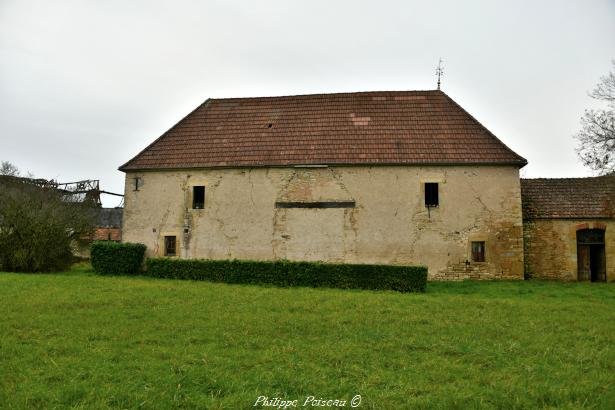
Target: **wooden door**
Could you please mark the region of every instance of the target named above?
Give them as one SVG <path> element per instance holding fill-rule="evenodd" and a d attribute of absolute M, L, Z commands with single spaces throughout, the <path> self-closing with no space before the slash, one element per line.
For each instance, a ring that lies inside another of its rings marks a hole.
<path fill-rule="evenodd" d="M 591 280 L 591 275 L 590 252 L 590 245 L 585 245 L 579 244 L 577 247 L 578 273 L 578 281 L 587 281 Z"/>
<path fill-rule="evenodd" d="M 591 282 L 602 282 L 606 281 L 606 266 L 605 249 L 604 245 L 592 245 L 590 251 Z"/>

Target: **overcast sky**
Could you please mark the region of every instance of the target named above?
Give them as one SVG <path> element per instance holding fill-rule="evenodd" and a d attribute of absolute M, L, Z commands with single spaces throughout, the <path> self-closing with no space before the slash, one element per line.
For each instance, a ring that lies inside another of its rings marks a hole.
<path fill-rule="evenodd" d="M 208 97 L 263 96 L 329 92 L 435 89 L 434 69 L 441 56 L 446 69 L 441 88 L 510 147 L 529 161 L 522 174 L 527 177 L 563 177 L 591 175 L 576 159 L 574 136 L 584 109 L 595 105 L 586 94 L 610 68 L 615 55 L 615 0 L 569 1 L 331 1 L 226 1 L 55 1 L 0 0 L 0 160 L 7 160 L 39 177 L 61 180 L 100 179 L 104 190 L 123 193 L 123 174 L 116 169 Z M 106 198 L 105 206 L 118 205 L 117 197 Z"/>

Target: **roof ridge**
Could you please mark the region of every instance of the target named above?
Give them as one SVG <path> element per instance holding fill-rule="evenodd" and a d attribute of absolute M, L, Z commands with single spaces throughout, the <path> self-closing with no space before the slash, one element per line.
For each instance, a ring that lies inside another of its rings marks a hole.
<path fill-rule="evenodd" d="M 547 177 L 525 178 L 521 178 L 521 181 L 536 181 L 540 180 L 555 181 L 579 180 L 595 179 L 608 177 L 609 178 L 615 178 L 615 175 L 598 175 L 596 176 L 573 177 Z"/>
<path fill-rule="evenodd" d="M 341 92 L 319 93 L 295 94 L 282 95 L 264 96 L 229 97 L 215 98 L 211 98 L 209 99 L 215 101 L 236 100 L 245 100 L 268 99 L 284 98 L 305 97 L 331 96 L 356 95 L 374 94 L 391 93 L 434 93 L 443 92 L 440 90 L 375 90 L 371 91 L 355 91 Z"/>

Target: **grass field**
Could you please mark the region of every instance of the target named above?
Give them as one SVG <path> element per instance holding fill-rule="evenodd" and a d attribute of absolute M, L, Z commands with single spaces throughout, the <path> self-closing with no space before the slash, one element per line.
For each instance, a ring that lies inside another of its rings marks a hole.
<path fill-rule="evenodd" d="M 66 273 L 41 275 L 0 273 L 0 408 L 227 408 L 232 409 L 251 408 L 259 396 L 297 400 L 299 409 L 307 397 L 347 400 L 346 409 L 355 395 L 361 395 L 360 408 L 388 409 L 405 408 L 615 408 L 615 284 L 573 284 L 534 282 L 498 282 L 430 283 L 426 294 L 298 288 L 289 289 L 124 277 L 98 277 L 84 268 Z"/>

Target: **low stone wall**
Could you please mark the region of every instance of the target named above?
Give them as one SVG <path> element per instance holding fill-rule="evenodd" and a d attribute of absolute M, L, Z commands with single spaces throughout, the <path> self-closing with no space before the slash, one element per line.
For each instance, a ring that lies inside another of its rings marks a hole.
<path fill-rule="evenodd" d="M 517 275 L 513 275 L 505 271 L 496 272 L 494 264 L 486 263 L 460 262 L 455 264 L 451 264 L 445 269 L 433 274 L 430 273 L 428 280 L 433 281 L 450 281 L 473 280 L 499 280 L 503 279 L 508 280 L 519 280 L 524 278 Z"/>

